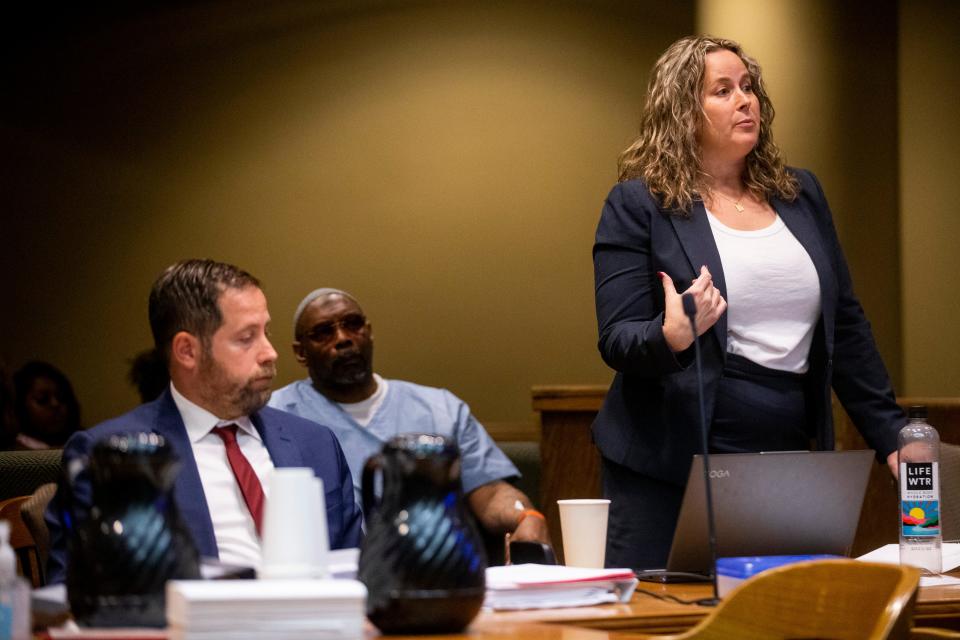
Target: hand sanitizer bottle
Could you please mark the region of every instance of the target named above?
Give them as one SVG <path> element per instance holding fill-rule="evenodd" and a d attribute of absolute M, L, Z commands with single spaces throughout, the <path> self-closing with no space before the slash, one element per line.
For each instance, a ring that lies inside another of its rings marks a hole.
<path fill-rule="evenodd" d="M 10 533 L 10 523 L 4 519 L 0 524 L 0 640 L 29 640 L 31 631 L 30 608 L 30 589 L 28 583 L 16 573 L 16 558 L 13 550 L 9 543 Z"/>
<path fill-rule="evenodd" d="M 909 410 L 909 421 L 899 433 L 898 450 L 900 497 L 900 563 L 920 567 L 926 573 L 937 574 L 941 572 L 942 557 L 941 553 L 942 539 L 940 521 L 939 453 L 940 443 L 937 431 L 926 422 L 927 411 L 925 406 L 912 406 Z"/>

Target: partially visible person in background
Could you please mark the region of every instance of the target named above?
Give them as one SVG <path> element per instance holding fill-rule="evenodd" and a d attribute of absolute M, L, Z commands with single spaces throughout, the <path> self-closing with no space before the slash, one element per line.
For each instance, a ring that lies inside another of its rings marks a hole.
<path fill-rule="evenodd" d="M 50 363 L 39 361 L 30 361 L 13 374 L 14 400 L 14 415 L 18 432 L 15 438 L 14 449 L 45 449 L 62 447 L 71 434 L 81 429 L 79 404 L 69 380 L 66 375 Z"/>
<path fill-rule="evenodd" d="M 156 349 L 152 348 L 140 352 L 131 360 L 127 378 L 131 385 L 136 387 L 142 403 L 153 401 L 163 393 L 169 385 L 170 379 L 163 356 Z"/>

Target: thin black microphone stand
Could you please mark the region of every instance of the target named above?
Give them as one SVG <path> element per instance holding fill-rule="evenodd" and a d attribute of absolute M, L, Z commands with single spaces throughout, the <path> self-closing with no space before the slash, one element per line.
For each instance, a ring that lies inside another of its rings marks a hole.
<path fill-rule="evenodd" d="M 708 606 L 715 606 L 719 603 L 717 562 L 718 556 L 712 495 L 708 446 L 708 434 L 706 422 L 704 400 L 704 389 L 701 364 L 701 355 L 696 323 L 696 305 L 692 294 L 687 293 L 682 295 L 683 309 L 689 320 L 694 339 L 695 357 L 698 385 L 698 395 L 700 418 L 701 443 L 703 459 L 703 471 L 708 523 L 708 534 L 712 565 L 711 570 L 713 589 L 713 598 L 706 598 L 698 601 L 697 604 Z"/>

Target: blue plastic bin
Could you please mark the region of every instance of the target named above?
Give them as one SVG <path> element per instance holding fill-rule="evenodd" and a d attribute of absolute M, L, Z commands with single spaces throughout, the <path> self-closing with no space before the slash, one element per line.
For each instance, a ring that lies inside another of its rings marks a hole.
<path fill-rule="evenodd" d="M 813 555 L 758 556 L 750 557 L 737 557 L 719 558 L 717 562 L 718 592 L 721 598 L 727 594 L 744 581 L 766 570 L 794 563 L 814 560 L 838 558 L 841 556 L 825 554 Z"/>

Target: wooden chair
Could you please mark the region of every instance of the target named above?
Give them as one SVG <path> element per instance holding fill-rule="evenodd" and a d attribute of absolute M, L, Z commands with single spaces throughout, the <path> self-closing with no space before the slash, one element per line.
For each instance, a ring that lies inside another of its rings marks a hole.
<path fill-rule="evenodd" d="M 46 567 L 49 551 L 49 532 L 44 518 L 44 514 L 57 489 L 57 483 L 48 483 L 41 486 L 21 505 L 20 512 L 23 521 L 34 540 L 41 567 Z"/>
<path fill-rule="evenodd" d="M 805 562 L 769 570 L 746 582 L 727 596 L 722 603 L 697 626 L 683 634 L 668 636 L 623 635 L 632 638 L 719 640 L 782 640 L 790 638 L 816 638 L 837 640 L 907 638 L 920 572 L 917 568 L 838 559 Z"/>
<path fill-rule="evenodd" d="M 43 568 L 37 550 L 36 545 L 20 514 L 21 505 L 28 500 L 31 496 L 21 496 L 0 501 L 0 520 L 8 520 L 11 526 L 10 543 L 17 556 L 18 572 L 29 580 L 35 588 L 44 585 Z"/>

